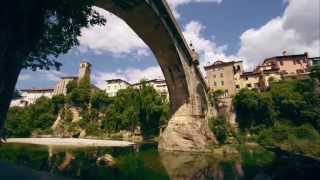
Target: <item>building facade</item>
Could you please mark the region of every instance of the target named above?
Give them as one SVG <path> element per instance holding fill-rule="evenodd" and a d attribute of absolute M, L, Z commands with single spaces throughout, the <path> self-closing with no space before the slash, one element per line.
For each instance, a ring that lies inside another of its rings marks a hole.
<path fill-rule="evenodd" d="M 60 81 L 59 81 L 55 87 L 53 94 L 54 96 L 57 95 L 66 95 L 67 93 L 67 87 L 68 83 L 75 80 L 76 82 L 78 79 L 78 77 L 76 76 L 64 76 L 66 77 L 61 77 Z"/>
<path fill-rule="evenodd" d="M 43 97 L 52 98 L 54 89 L 48 88 L 35 88 L 31 89 L 24 89 L 20 90 L 21 94 L 21 98 L 13 100 L 10 105 L 10 107 L 18 106 L 19 107 L 23 107 L 28 105 L 33 104 L 40 98 Z"/>
<path fill-rule="evenodd" d="M 227 97 L 228 96 L 234 96 L 240 88 L 241 84 L 241 80 L 240 79 L 243 72 L 243 66 L 242 61 L 233 61 L 229 62 L 217 61 L 211 65 L 207 66 L 204 67 L 205 70 L 207 75 L 207 80 L 209 88 L 214 91 L 217 90 L 221 90 L 225 91 Z"/>
<path fill-rule="evenodd" d="M 85 78 L 83 77 L 88 77 L 90 82 L 91 70 L 91 64 L 85 61 L 81 61 L 79 67 L 79 72 L 78 76 L 67 76 L 61 77 L 60 81 L 57 84 L 54 90 L 53 95 L 66 95 L 67 93 L 67 87 L 68 83 L 72 81 L 76 81 L 79 83 L 81 79 Z"/>
<path fill-rule="evenodd" d="M 125 89 L 131 86 L 131 84 L 126 81 L 125 81 L 121 79 L 109 79 L 111 80 L 106 80 L 106 84 L 107 83 L 103 89 L 110 97 L 112 97 L 116 96 L 118 91 L 122 89 Z"/>
<path fill-rule="evenodd" d="M 165 80 L 163 79 L 153 79 L 151 80 L 146 80 L 145 82 L 149 85 L 153 87 L 161 96 L 166 97 L 166 99 L 169 99 L 169 93 L 167 85 Z M 139 88 L 141 87 L 141 83 L 137 83 L 132 85 L 133 88 Z"/>
<path fill-rule="evenodd" d="M 285 51 L 283 54 L 283 56 L 278 56 L 269 58 L 264 60 L 263 65 L 270 66 L 271 66 L 273 70 L 276 70 L 280 72 L 281 74 L 286 75 L 294 75 L 308 73 L 310 65 L 309 59 L 307 53 L 295 55 L 286 55 Z"/>

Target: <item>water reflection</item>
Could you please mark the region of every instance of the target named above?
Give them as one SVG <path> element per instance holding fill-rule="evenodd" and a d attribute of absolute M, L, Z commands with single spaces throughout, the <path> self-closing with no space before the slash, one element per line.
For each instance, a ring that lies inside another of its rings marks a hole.
<path fill-rule="evenodd" d="M 264 150 L 247 150 L 241 151 L 241 156 L 237 157 L 214 157 L 208 154 L 178 153 L 158 152 L 155 144 L 143 144 L 145 145 L 122 148 L 84 148 L 52 147 L 20 145 L 6 145 L 0 148 L 0 179 L 8 179 L 12 180 L 19 179 L 17 172 L 23 169 L 23 176 L 29 175 L 36 179 L 34 174 L 40 172 L 45 173 L 51 177 L 61 177 L 86 180 L 113 179 L 134 179 L 160 180 L 164 179 L 183 180 L 206 180 L 212 179 L 216 180 L 233 179 L 302 179 L 320 179 L 319 175 L 320 165 L 319 161 L 311 158 L 280 153 L 274 153 Z M 10 177 L 10 168 L 8 168 L 8 164 L 14 166 Z M 6 168 L 9 169 L 5 174 L 1 171 Z M 32 169 L 25 170 L 25 167 Z M 31 173 L 24 173 L 29 171 Z"/>
<path fill-rule="evenodd" d="M 244 173 L 240 162 L 236 157 L 234 162 L 230 162 L 217 159 L 207 154 L 208 155 L 189 153 L 184 153 L 180 152 L 178 153 L 160 152 L 161 161 L 163 164 L 171 179 L 176 180 L 200 180 L 213 179 L 217 180 L 230 179 L 238 179 L 243 177 Z"/>

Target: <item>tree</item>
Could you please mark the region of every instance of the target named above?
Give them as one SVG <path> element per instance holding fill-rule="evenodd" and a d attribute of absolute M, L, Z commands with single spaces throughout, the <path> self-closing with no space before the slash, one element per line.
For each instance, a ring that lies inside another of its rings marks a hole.
<path fill-rule="evenodd" d="M 237 120 L 241 129 L 249 129 L 255 126 L 260 125 L 272 125 L 274 120 L 275 115 L 273 102 L 271 96 L 267 94 L 262 94 L 258 92 L 246 89 L 243 89 L 236 95 L 233 101 L 237 115 Z"/>
<path fill-rule="evenodd" d="M 61 109 L 64 107 L 66 100 L 66 99 L 64 95 L 56 95 L 58 96 L 53 96 L 52 98 L 53 110 L 55 114 L 59 114 L 58 113 L 60 110 Z"/>
<path fill-rule="evenodd" d="M 310 77 L 316 80 L 316 78 L 319 82 L 320 80 L 320 65 L 315 65 L 314 67 L 313 65 L 310 71 Z"/>
<path fill-rule="evenodd" d="M 33 71 L 39 68 L 48 70 L 53 67 L 58 69 L 62 65 L 56 59 L 60 53 L 67 53 L 70 48 L 78 44 L 77 38 L 80 34 L 80 28 L 90 26 L 88 25 L 104 24 L 106 20 L 91 8 L 95 2 L 94 0 L 52 0 L 48 1 L 34 0 L 13 0 L 2 2 L 0 8 L 0 19 L 1 25 L 0 38 L 0 128 L 2 128 L 18 76 L 22 68 L 31 68 Z"/>
<path fill-rule="evenodd" d="M 211 104 L 217 107 L 218 107 L 219 102 L 219 98 L 225 94 L 225 92 L 223 90 L 219 89 L 218 90 L 212 91 L 209 92 L 209 100 Z"/>
<path fill-rule="evenodd" d="M 108 97 L 108 95 L 103 91 L 97 91 L 93 92 L 90 98 L 90 100 L 91 108 L 99 110 L 102 110 L 108 107 L 111 103 L 112 102 L 110 97 Z"/>

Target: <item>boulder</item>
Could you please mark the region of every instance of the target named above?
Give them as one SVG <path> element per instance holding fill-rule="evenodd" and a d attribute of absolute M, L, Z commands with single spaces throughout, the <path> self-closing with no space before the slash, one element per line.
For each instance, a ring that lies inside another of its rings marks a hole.
<path fill-rule="evenodd" d="M 106 154 L 102 156 L 97 158 L 96 163 L 98 166 L 103 166 L 103 165 L 111 167 L 115 165 L 116 164 L 114 159 L 110 154 Z"/>
<path fill-rule="evenodd" d="M 176 116 L 171 119 L 167 127 L 161 135 L 159 141 L 159 146 L 158 146 L 160 150 L 169 151 L 179 151 L 200 152 L 211 152 L 210 148 L 210 144 L 218 144 L 213 134 L 210 130 L 207 122 L 204 117 L 190 116 Z"/>

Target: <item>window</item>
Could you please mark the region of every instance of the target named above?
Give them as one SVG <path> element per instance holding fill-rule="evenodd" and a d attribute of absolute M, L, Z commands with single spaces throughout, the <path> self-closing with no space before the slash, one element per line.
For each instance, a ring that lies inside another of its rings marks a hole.
<path fill-rule="evenodd" d="M 296 60 L 293 60 L 293 64 L 295 65 L 296 64 Z"/>
<path fill-rule="evenodd" d="M 283 61 L 280 61 L 280 65 L 283 66 Z"/>
<path fill-rule="evenodd" d="M 224 86 L 224 81 L 221 81 L 221 85 Z"/>
<path fill-rule="evenodd" d="M 247 84 L 247 87 L 250 88 L 253 86 L 251 84 Z"/>
<path fill-rule="evenodd" d="M 248 80 L 248 76 L 246 76 L 245 79 Z"/>
<path fill-rule="evenodd" d="M 217 86 L 217 84 L 218 83 L 214 82 L 214 86 Z"/>
<path fill-rule="evenodd" d="M 239 89 L 240 89 L 240 85 L 236 85 L 236 88 Z"/>
<path fill-rule="evenodd" d="M 223 73 L 222 74 L 221 72 L 220 77 L 223 78 Z"/>

